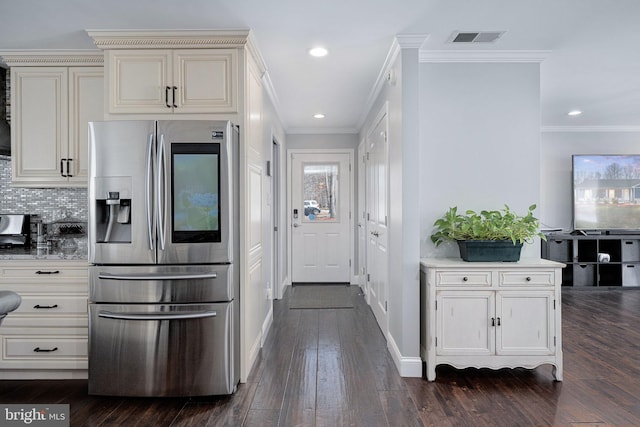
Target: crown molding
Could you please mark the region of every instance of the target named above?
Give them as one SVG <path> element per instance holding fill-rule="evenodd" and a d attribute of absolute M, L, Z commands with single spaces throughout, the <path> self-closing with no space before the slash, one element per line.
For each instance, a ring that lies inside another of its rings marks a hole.
<path fill-rule="evenodd" d="M 545 60 L 551 52 L 546 50 L 421 50 L 419 56 L 419 62 L 422 63 L 507 63 L 539 63 Z"/>
<path fill-rule="evenodd" d="M 626 125 L 628 126 L 541 126 L 541 133 L 570 132 L 594 132 L 592 133 L 601 132 L 640 132 L 640 126 L 632 126 Z"/>
<path fill-rule="evenodd" d="M 158 48 L 168 49 L 177 48 L 212 48 L 241 47 L 245 45 L 249 37 L 250 31 L 246 29 L 206 30 L 202 29 L 168 30 L 90 30 L 86 33 L 93 39 L 95 45 L 101 49 L 125 49 Z"/>
<path fill-rule="evenodd" d="M 104 62 L 104 55 L 102 51 L 93 49 L 91 50 L 4 50 L 0 51 L 0 56 L 3 62 L 10 67 L 19 66 L 102 66 Z"/>
<path fill-rule="evenodd" d="M 430 35 L 428 34 L 399 34 L 395 36 L 395 40 L 401 48 L 412 48 L 419 49 L 426 41 Z"/>

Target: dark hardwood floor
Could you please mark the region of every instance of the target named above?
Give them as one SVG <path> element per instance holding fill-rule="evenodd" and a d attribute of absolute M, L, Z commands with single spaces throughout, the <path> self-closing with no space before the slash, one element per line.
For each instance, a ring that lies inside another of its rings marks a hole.
<path fill-rule="evenodd" d="M 355 304 L 353 309 L 288 309 L 288 296 L 276 302 L 273 327 L 247 383 L 240 385 L 234 396 L 194 398 L 124 398 L 88 396 L 86 380 L 50 381 L 18 381 L 0 380 L 0 403 L 70 403 L 71 426 L 367 426 L 640 426 L 640 291 L 619 289 L 591 291 L 563 290 L 564 382 L 554 382 L 549 365 L 530 370 L 453 369 L 447 366 L 437 367 L 437 381 L 399 377 L 373 316 L 356 287 L 350 287 Z"/>

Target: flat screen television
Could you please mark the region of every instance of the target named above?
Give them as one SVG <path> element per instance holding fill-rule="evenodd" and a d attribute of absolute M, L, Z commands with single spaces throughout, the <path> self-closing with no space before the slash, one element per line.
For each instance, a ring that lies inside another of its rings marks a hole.
<path fill-rule="evenodd" d="M 640 155 L 572 155 L 573 168 L 573 223 L 574 229 L 583 231 L 640 232 Z"/>

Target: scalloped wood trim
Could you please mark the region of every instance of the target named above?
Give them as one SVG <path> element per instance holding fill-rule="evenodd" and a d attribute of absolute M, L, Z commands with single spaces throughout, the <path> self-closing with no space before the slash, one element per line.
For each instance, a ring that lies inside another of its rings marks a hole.
<path fill-rule="evenodd" d="M 246 44 L 250 31 L 246 30 L 87 30 L 88 35 L 93 39 L 96 46 L 101 49 L 122 49 L 161 48 L 165 49 L 180 48 L 210 48 L 241 47 Z"/>
<path fill-rule="evenodd" d="M 32 50 L 12 50 L 10 51 L 0 51 L 0 56 L 3 62 L 10 67 L 19 66 L 102 66 L 104 63 L 104 55 L 102 51 L 94 50 L 87 51 L 47 50 L 38 51 Z"/>

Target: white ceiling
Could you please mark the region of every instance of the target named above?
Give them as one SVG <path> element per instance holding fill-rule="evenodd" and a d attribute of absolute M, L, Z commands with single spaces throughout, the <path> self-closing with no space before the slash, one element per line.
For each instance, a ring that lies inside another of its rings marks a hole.
<path fill-rule="evenodd" d="M 0 49 L 85 49 L 94 47 L 86 29 L 251 29 L 267 66 L 267 71 L 277 98 L 277 108 L 288 132 L 356 132 L 362 123 L 362 114 L 395 36 L 399 34 L 428 34 L 423 50 L 464 50 L 549 51 L 541 66 L 541 118 L 543 126 L 583 127 L 606 130 L 640 130 L 640 0 L 326 0 L 319 2 L 294 0 L 0 0 Z M 506 31 L 502 38 L 494 44 L 452 45 L 447 39 L 456 31 Z M 311 58 L 306 51 L 317 44 L 327 47 L 331 53 L 323 59 Z M 572 118 L 565 114 L 572 109 L 581 109 L 585 114 Z M 311 117 L 316 112 L 325 112 L 326 118 L 320 121 Z"/>

